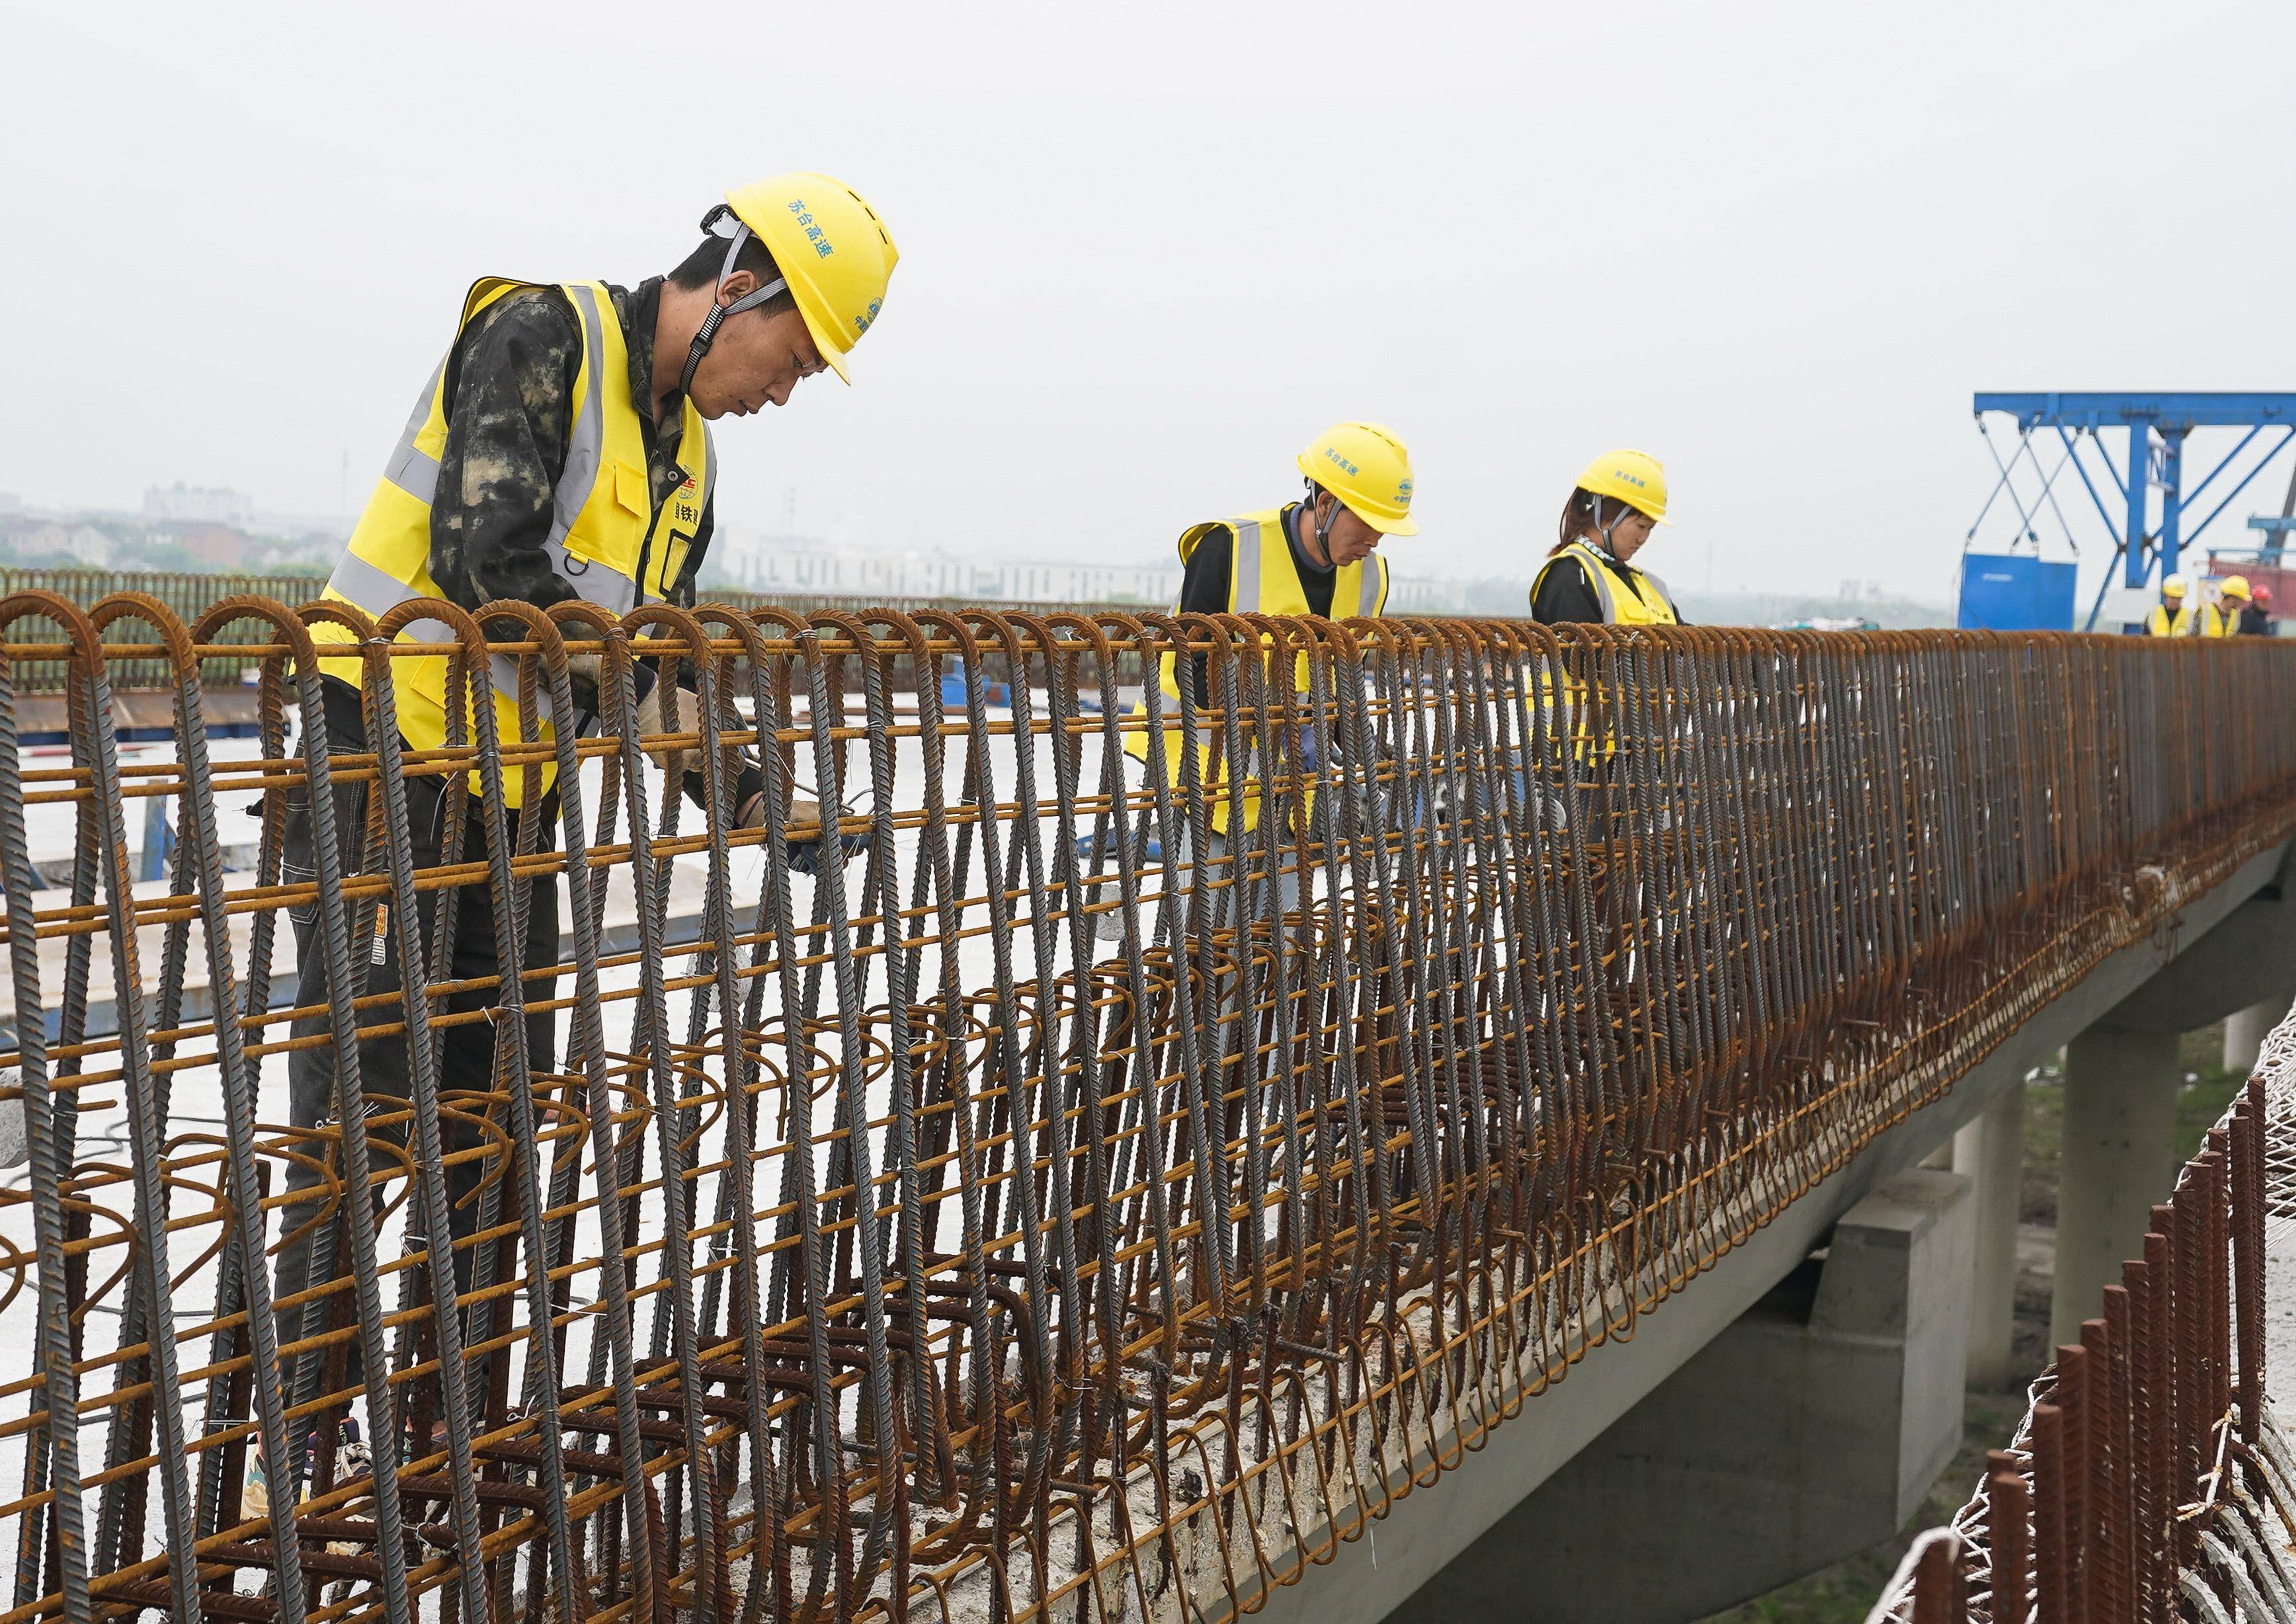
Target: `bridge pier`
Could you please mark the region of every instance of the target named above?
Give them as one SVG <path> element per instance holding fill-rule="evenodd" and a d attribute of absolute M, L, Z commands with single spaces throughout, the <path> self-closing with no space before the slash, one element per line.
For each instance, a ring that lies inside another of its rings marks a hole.
<path fill-rule="evenodd" d="M 2288 1013 L 2286 999 L 2268 999 L 2234 1012 L 2226 1018 L 2223 1063 L 2226 1071 L 2243 1076 L 2255 1070 L 2265 1038 Z"/>
<path fill-rule="evenodd" d="M 2024 1152 L 2025 1088 L 2021 1081 L 2005 1089 L 1984 1111 L 1960 1129 L 1952 1142 L 1952 1170 L 1972 1183 L 1972 1272 L 1967 1354 L 1967 1379 L 1970 1386 L 1988 1390 L 2010 1388 L 2019 1377 L 2013 1349 L 2017 1253 Z"/>
<path fill-rule="evenodd" d="M 2081 1321 L 2095 1315 L 2104 1286 L 2119 1282 L 2123 1260 L 2141 1256 L 2152 1204 L 2167 1196 L 2177 1164 L 2172 1142 L 2176 1102 L 2181 1086 L 2177 1029 L 2135 1029 L 2099 1022 L 2067 1046 L 2051 1333 L 2052 1347 L 2079 1341 Z"/>

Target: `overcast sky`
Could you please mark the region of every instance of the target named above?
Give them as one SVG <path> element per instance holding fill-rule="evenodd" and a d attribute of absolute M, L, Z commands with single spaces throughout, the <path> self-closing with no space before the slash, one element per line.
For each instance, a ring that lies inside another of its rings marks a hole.
<path fill-rule="evenodd" d="M 903 253 L 882 319 L 854 353 L 855 388 L 816 379 L 783 410 L 721 426 L 720 523 L 738 536 L 780 529 L 792 488 L 798 529 L 846 543 L 1150 560 L 1188 523 L 1286 499 L 1297 449 L 1334 418 L 1384 421 L 1412 447 L 1423 536 L 1390 545 L 1398 574 L 1529 573 L 1578 467 L 1609 445 L 1636 445 L 1665 461 L 1677 521 L 1646 556 L 1681 587 L 1827 586 L 1857 577 L 1942 603 L 1993 470 L 1968 412 L 1973 389 L 2296 389 L 2296 4 L 2256 3 L 1847 5 L 1016 4 L 217 5 L 6 3 L 4 299 L 18 337 L 0 411 L 0 488 L 37 503 L 133 507 L 148 482 L 230 484 L 274 509 L 327 513 L 363 499 L 478 275 L 636 281 L 674 264 L 725 187 L 787 168 L 829 170 L 875 202 Z M 2276 511 L 2287 462 L 2251 490 Z"/>

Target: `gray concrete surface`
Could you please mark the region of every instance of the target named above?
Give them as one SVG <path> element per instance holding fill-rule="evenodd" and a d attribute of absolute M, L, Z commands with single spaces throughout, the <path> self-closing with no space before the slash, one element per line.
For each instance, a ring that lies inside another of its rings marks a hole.
<path fill-rule="evenodd" d="M 2243 1010 L 2275 1001 L 2284 1013 L 2296 991 L 2296 874 L 2284 865 L 2218 920 L 2203 924 L 2188 907 L 2171 955 L 2165 956 L 2158 974 L 2147 978 L 2106 1016 L 2103 1023 L 2124 1029 L 2185 1032 L 2209 1026 Z"/>
<path fill-rule="evenodd" d="M 2133 1030 L 2100 1023 L 2077 1037 L 2067 1046 L 2050 1345 L 2079 1343 L 2080 1323 L 2097 1313 L 2104 1286 L 2120 1282 L 2123 1259 L 2141 1256 L 2152 1204 L 2170 1193 L 2179 1163 L 2172 1143 L 2176 1103 L 2181 1082 L 2177 1031 Z"/>
<path fill-rule="evenodd" d="M 1894 1177 L 1841 1216 L 1824 1249 L 1696 1354 L 1390 1616 L 1403 1624 L 1505 1618 L 1546 1624 L 1681 1624 L 1742 1601 L 1889 1537 L 1912 1514 L 1961 1441 L 1974 1202 L 1970 1177 L 1917 1169 Z"/>
<path fill-rule="evenodd" d="M 1966 1375 L 1970 1385 L 1988 1390 L 2011 1386 L 2017 1374 L 2013 1345 L 2024 1146 L 2025 1089 L 2021 1083 L 2005 1090 L 1982 1114 L 1959 1129 L 1953 1142 L 1953 1170 L 1972 1180 L 1972 1235 Z"/>
<path fill-rule="evenodd" d="M 2266 1037 L 2287 1012 L 2288 997 L 2279 996 L 2235 1012 L 2226 1017 L 2222 1064 L 2226 1071 L 2236 1074 L 2249 1073 L 2256 1067 Z"/>

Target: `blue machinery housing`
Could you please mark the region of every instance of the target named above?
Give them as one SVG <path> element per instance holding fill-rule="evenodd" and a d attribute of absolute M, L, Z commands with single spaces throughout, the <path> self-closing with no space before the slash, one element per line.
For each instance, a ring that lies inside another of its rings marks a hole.
<path fill-rule="evenodd" d="M 1962 628 L 2007 631 L 2070 629 L 2073 616 L 2077 567 L 2073 562 L 2045 561 L 2030 554 L 1964 553 L 1957 621 Z"/>

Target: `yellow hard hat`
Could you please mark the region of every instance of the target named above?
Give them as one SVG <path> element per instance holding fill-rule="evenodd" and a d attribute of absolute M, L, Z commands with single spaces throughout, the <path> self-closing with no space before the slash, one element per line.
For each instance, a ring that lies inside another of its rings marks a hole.
<path fill-rule="evenodd" d="M 1408 454 L 1402 442 L 1386 427 L 1364 422 L 1345 422 L 1333 426 L 1315 439 L 1296 459 L 1300 470 L 1313 482 L 1330 491 L 1351 512 L 1382 535 L 1414 536 L 1418 529 L 1408 514 L 1414 489 Z"/>
<path fill-rule="evenodd" d="M 2234 575 L 2226 578 L 2221 584 L 2218 590 L 2221 596 L 2248 600 L 2251 595 L 2251 585 L 2243 576 Z"/>
<path fill-rule="evenodd" d="M 2163 597 L 2181 597 L 2185 595 L 2188 588 L 2186 580 L 2180 575 L 2169 575 L 2163 579 L 2161 589 Z"/>
<path fill-rule="evenodd" d="M 1667 517 L 1668 492 L 1664 472 L 1657 459 L 1638 451 L 1622 448 L 1605 453 L 1590 463 L 1577 481 L 1578 487 L 1599 496 L 1614 497 L 1660 524 L 1671 524 Z"/>
<path fill-rule="evenodd" d="M 831 177 L 808 171 L 779 175 L 727 193 L 726 201 L 734 216 L 761 241 L 772 256 L 821 356 L 849 384 L 844 357 L 877 317 L 898 254 L 877 212 L 851 188 Z"/>

